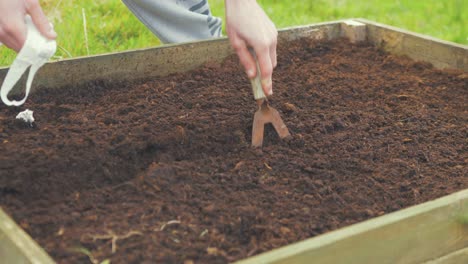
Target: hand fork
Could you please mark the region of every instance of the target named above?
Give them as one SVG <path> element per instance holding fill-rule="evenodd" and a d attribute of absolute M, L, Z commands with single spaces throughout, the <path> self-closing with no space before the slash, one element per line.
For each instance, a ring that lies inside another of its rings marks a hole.
<path fill-rule="evenodd" d="M 251 83 L 254 96 L 254 98 L 257 102 L 258 108 L 254 115 L 252 130 L 252 147 L 261 147 L 263 143 L 264 133 L 264 126 L 269 123 L 272 123 L 273 126 L 281 139 L 288 137 L 290 134 L 288 129 L 283 121 L 280 116 L 278 111 L 269 105 L 268 100 L 263 91 L 261 83 L 261 76 L 258 62 L 254 53 L 252 52 L 256 61 L 257 67 L 257 74 L 255 78 L 251 79 Z"/>

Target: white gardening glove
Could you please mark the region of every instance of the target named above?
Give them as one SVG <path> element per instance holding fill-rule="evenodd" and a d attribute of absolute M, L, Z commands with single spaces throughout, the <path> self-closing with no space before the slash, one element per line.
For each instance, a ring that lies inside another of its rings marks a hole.
<path fill-rule="evenodd" d="M 249 47 L 253 48 L 256 54 L 260 68 L 261 82 L 264 93 L 267 95 L 272 95 L 272 76 L 273 70 L 276 66 L 277 62 L 277 56 L 276 52 L 277 42 L 277 29 L 273 23 L 255 0 L 225 0 L 226 16 L 226 30 L 232 46 L 235 50 L 241 62 L 244 67 L 249 78 L 252 79 L 257 75 L 256 63 L 252 55 L 249 51 Z"/>

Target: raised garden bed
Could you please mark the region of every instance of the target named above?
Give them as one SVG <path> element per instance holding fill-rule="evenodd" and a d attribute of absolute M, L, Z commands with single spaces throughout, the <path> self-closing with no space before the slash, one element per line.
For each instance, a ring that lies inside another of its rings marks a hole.
<path fill-rule="evenodd" d="M 467 58 L 447 61 L 427 59 L 436 65 L 459 69 L 436 69 L 429 63 L 390 54 L 383 48 L 398 49 L 401 43 L 413 43 L 394 32 L 381 37 L 376 25 L 364 27 L 336 22 L 283 32 L 278 51 L 278 66 L 274 75 L 274 95 L 271 102 L 279 111 L 293 134 L 290 140 L 280 141 L 271 128 L 267 129 L 263 150 L 253 149 L 249 145 L 252 117 L 256 107 L 249 85 L 235 56 L 231 55 L 226 40 L 204 42 L 125 54 L 55 63 L 44 69 L 43 74 L 50 77 L 37 80 L 42 88 L 31 95 L 24 107 L 34 111 L 36 122 L 32 128 L 13 119 L 20 108 L 0 107 L 0 205 L 56 262 L 69 263 L 110 259 L 112 263 L 138 263 L 146 261 L 177 263 L 222 263 L 235 261 L 463 190 L 468 188 L 466 138 Z M 50 74 L 60 67 L 63 74 L 51 81 Z M 467 246 L 468 241 L 461 239 L 462 243 L 449 248 L 454 251 Z M 457 46 L 451 54 L 468 54 L 465 48 Z M 459 211 L 462 218 L 466 205 L 465 194 Z M 152 64 L 150 57 L 158 55 L 160 59 Z M 162 77 L 142 78 L 146 73 Z"/>

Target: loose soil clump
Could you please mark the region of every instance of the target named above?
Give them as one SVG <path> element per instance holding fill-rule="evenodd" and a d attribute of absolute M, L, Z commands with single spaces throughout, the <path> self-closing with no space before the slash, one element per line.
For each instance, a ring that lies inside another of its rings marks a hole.
<path fill-rule="evenodd" d="M 0 106 L 0 205 L 59 263 L 99 262 L 108 258 L 113 263 L 222 263 L 238 260 L 355 223 L 468 188 L 467 165 L 467 73 L 454 70 L 438 70 L 427 64 L 388 54 L 366 43 L 353 44 L 342 39 L 333 41 L 301 40 L 280 44 L 271 105 L 277 109 L 292 133 L 292 139 L 280 141 L 272 127 L 267 127 L 263 150 L 251 149 L 250 144 L 252 120 L 256 108 L 249 82 L 234 55 L 219 64 L 211 63 L 190 72 L 152 80 L 119 83 L 98 80 L 83 87 L 68 87 L 58 90 L 42 89 L 32 95 L 21 109 Z M 17 113 L 27 108 L 33 110 L 36 121 L 32 127 L 13 120 Z"/>

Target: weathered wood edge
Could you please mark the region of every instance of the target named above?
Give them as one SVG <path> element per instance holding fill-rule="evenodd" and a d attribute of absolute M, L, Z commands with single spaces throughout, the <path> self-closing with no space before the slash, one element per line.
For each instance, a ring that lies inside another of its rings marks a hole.
<path fill-rule="evenodd" d="M 424 263 L 426 264 L 466 264 L 468 261 L 468 247 L 467 247 L 451 253 L 447 255 L 440 258 L 438 258 Z"/>
<path fill-rule="evenodd" d="M 468 189 L 431 201 L 378 217 L 346 227 L 315 237 L 280 248 L 237 262 L 236 264 L 281 263 L 419 263 L 447 255 L 468 246 L 468 227 L 459 221 L 459 214 L 468 212 Z"/>
<path fill-rule="evenodd" d="M 27 234 L 3 211 L 0 206 L 0 263 L 13 263 L 50 264 L 55 263 L 49 255 Z"/>
<path fill-rule="evenodd" d="M 400 55 L 405 55 L 417 61 L 426 61 L 431 63 L 437 68 L 449 68 L 460 69 L 464 71 L 468 71 L 468 46 L 463 45 L 435 38 L 430 36 L 409 31 L 395 27 L 378 23 L 364 19 L 360 18 L 354 20 L 367 24 L 367 36 L 369 41 L 375 45 L 383 48 L 390 53 Z"/>

